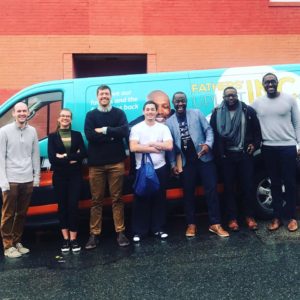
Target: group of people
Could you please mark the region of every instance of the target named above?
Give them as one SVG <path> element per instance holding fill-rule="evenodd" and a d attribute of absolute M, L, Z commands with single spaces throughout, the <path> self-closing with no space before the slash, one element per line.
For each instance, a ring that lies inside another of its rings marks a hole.
<path fill-rule="evenodd" d="M 198 175 L 204 188 L 208 208 L 209 224 L 209 231 L 221 237 L 228 237 L 230 233 L 222 227 L 219 198 L 217 188 L 217 173 L 214 159 L 220 162 L 224 186 L 224 195 L 227 223 L 230 231 L 239 231 L 237 200 L 235 196 L 235 186 L 238 177 L 241 187 L 245 218 L 245 222 L 250 230 L 258 230 L 258 225 L 254 217 L 253 154 L 257 149 L 261 148 L 267 171 L 271 181 L 271 189 L 273 200 L 274 218 L 267 228 L 272 231 L 277 230 L 283 223 L 284 218 L 288 219 L 288 231 L 296 231 L 298 227 L 296 216 L 296 168 L 297 146 L 300 142 L 300 117 L 296 101 L 290 96 L 277 90 L 278 80 L 275 74 L 269 73 L 264 76 L 262 82 L 267 94 L 255 100 L 252 107 L 238 100 L 237 90 L 233 87 L 226 87 L 223 93 L 223 102 L 214 109 L 209 123 L 199 109 L 187 109 L 188 100 L 185 93 L 180 91 L 175 93 L 172 100 L 174 111 L 170 106 L 170 101 L 165 93 L 159 90 L 151 92 L 143 107 L 143 116 L 128 124 L 126 116 L 122 110 L 111 105 L 112 92 L 109 86 L 103 84 L 97 89 L 98 107 L 88 112 L 85 119 L 84 132 L 89 145 L 86 151 L 81 133 L 71 129 L 72 113 L 68 108 L 62 109 L 58 118 L 56 131 L 48 136 L 48 155 L 53 171 L 52 181 L 58 205 L 58 213 L 63 241 L 61 250 L 64 254 L 70 251 L 75 253 L 82 250 L 77 240 L 78 222 L 78 204 L 82 183 L 81 167 L 83 158 L 88 157 L 90 191 L 92 196 L 90 215 L 90 235 L 84 249 L 90 250 L 97 247 L 102 229 L 102 208 L 107 186 L 112 203 L 113 220 L 117 237 L 117 242 L 120 247 L 128 246 L 130 242 L 125 233 L 124 214 L 124 204 L 122 200 L 122 192 L 125 168 L 124 163 L 126 156 L 124 140 L 129 139 L 129 149 L 134 155 L 135 169 L 141 168 L 143 153 L 149 153 L 160 184 L 159 190 L 143 196 L 135 195 L 132 212 L 132 226 L 133 242 L 139 242 L 151 233 L 159 239 L 165 239 L 169 236 L 166 231 L 166 187 L 169 170 L 180 179 L 184 194 L 184 207 L 187 225 L 185 233 L 186 237 L 194 237 L 197 232 L 197 223 L 195 213 L 195 191 Z M 40 162 L 37 133 L 27 122 L 29 112 L 26 103 L 17 103 L 13 109 L 14 122 L 0 128 L 0 183 L 3 199 L 1 226 L 1 232 L 5 256 L 15 258 L 27 253 L 30 250 L 22 245 L 21 240 L 25 218 L 33 188 L 39 185 Z M 283 197 L 282 185 L 286 196 Z M 284 210 L 283 200 L 286 204 Z"/>

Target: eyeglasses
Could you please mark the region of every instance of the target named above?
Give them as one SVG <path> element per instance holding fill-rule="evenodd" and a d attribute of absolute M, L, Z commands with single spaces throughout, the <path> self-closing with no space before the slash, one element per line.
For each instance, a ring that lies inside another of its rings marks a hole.
<path fill-rule="evenodd" d="M 228 94 L 223 96 L 225 97 L 223 98 L 231 98 L 229 97 L 233 98 L 237 98 L 237 94 Z"/>
<path fill-rule="evenodd" d="M 274 80 L 267 80 L 262 83 L 265 85 L 270 85 L 268 84 L 276 85 L 277 83 L 277 81 L 273 79 Z"/>
<path fill-rule="evenodd" d="M 64 114 L 60 115 L 61 118 L 71 118 L 71 115 L 62 115 Z"/>
<path fill-rule="evenodd" d="M 179 104 L 181 102 L 182 103 L 186 103 L 187 102 L 186 99 L 176 99 L 175 98 L 174 103 Z"/>

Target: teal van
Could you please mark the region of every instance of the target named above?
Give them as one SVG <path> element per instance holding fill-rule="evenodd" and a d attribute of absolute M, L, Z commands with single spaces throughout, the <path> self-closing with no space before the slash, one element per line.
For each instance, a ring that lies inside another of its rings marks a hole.
<path fill-rule="evenodd" d="M 28 104 L 30 110 L 29 123 L 37 129 L 39 139 L 41 158 L 41 186 L 35 189 L 28 215 L 46 220 L 48 216 L 55 214 L 57 210 L 57 203 L 53 195 L 51 178 L 52 174 L 47 155 L 47 138 L 50 132 L 55 131 L 58 114 L 62 107 L 72 109 L 73 117 L 72 128 L 83 133 L 84 122 L 86 113 L 97 106 L 96 90 L 99 85 L 106 84 L 112 88 L 112 105 L 120 108 L 126 113 L 129 123 L 142 114 L 142 108 L 147 96 L 151 91 L 160 90 L 166 93 L 170 99 L 176 91 L 183 91 L 188 95 L 188 108 L 198 108 L 209 118 L 214 107 L 222 101 L 222 94 L 225 87 L 234 86 L 238 91 L 239 99 L 249 104 L 257 97 L 264 93 L 261 82 L 262 76 L 268 72 L 273 72 L 279 77 L 279 89 L 291 94 L 300 102 L 300 64 L 291 64 L 289 65 L 264 66 L 218 69 L 194 71 L 157 73 L 138 75 L 84 78 L 53 81 L 36 84 L 25 88 L 2 104 L 0 108 L 0 127 L 12 121 L 12 108 L 18 102 L 22 101 Z M 257 160 L 256 179 L 256 198 L 257 213 L 261 216 L 270 216 L 272 212 L 271 205 L 272 199 L 270 191 L 270 181 L 266 176 L 259 160 L 259 153 L 257 153 Z M 80 208 L 88 208 L 90 204 L 90 195 L 88 187 L 88 173 L 86 165 L 84 171 L 85 187 L 80 204 Z M 129 175 L 129 161 L 127 161 L 127 178 L 124 190 L 124 202 L 129 202 L 133 200 L 132 189 L 132 179 Z M 171 182 L 167 191 L 167 196 L 169 200 L 182 198 L 182 191 L 177 183 Z M 201 194 L 203 189 L 199 188 L 196 193 Z"/>

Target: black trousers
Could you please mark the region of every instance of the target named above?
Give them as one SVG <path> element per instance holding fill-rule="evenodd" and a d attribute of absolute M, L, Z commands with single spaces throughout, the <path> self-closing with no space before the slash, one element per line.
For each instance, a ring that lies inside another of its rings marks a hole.
<path fill-rule="evenodd" d="M 235 187 L 238 182 L 241 188 L 242 196 L 242 201 L 245 214 L 246 217 L 254 217 L 254 204 L 253 175 L 253 157 L 247 153 L 241 152 L 228 152 L 225 158 L 222 158 L 222 165 L 224 188 L 224 192 L 226 207 L 226 213 L 229 221 L 237 218 L 237 207 L 235 193 Z"/>
<path fill-rule="evenodd" d="M 287 216 L 287 219 L 296 219 L 296 161 L 297 153 L 296 146 L 263 146 L 262 148 L 264 160 L 265 162 L 268 174 L 271 180 L 272 205 L 274 210 L 274 217 L 280 219 Z M 286 202 L 285 209 L 283 207 L 283 199 Z M 282 185 L 284 185 L 285 191 L 283 196 Z"/>
<path fill-rule="evenodd" d="M 183 184 L 184 196 L 184 204 L 186 219 L 187 224 L 196 224 L 195 213 L 195 190 L 199 176 L 204 187 L 205 195 L 206 200 L 208 208 L 208 213 L 210 225 L 217 224 L 221 223 L 219 200 L 217 192 L 217 180 L 216 169 L 215 165 L 213 161 L 204 162 L 199 159 L 197 161 L 188 163 L 183 167 L 183 171 L 181 174 L 181 179 Z"/>
<path fill-rule="evenodd" d="M 142 236 L 148 235 L 149 231 L 153 233 L 163 231 L 166 223 L 166 191 L 167 169 L 166 165 L 155 170 L 159 180 L 160 184 L 160 188 L 158 192 L 154 194 L 142 197 L 135 195 L 135 199 L 133 204 L 132 219 L 132 233 Z"/>
<path fill-rule="evenodd" d="M 80 198 L 80 194 L 82 183 L 82 178 L 80 172 L 66 173 L 60 173 L 54 172 L 52 178 L 55 196 L 57 200 L 58 206 L 58 213 L 60 225 L 61 229 L 68 229 L 71 231 L 76 232 L 78 229 L 78 203 Z"/>

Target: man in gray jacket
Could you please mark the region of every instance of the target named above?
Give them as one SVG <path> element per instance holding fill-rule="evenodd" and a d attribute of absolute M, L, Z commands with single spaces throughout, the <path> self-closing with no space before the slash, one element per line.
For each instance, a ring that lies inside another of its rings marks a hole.
<path fill-rule="evenodd" d="M 216 171 L 211 150 L 213 143 L 213 131 L 203 114 L 198 110 L 186 109 L 187 103 L 187 98 L 184 92 L 176 92 L 173 97 L 173 103 L 176 113 L 166 120 L 166 124 L 170 129 L 174 142 L 174 147 L 172 151 L 167 153 L 173 173 L 180 176 L 182 180 L 184 193 L 184 204 L 187 224 L 186 237 L 195 237 L 197 230 L 196 226 L 195 207 L 195 191 L 197 180 L 197 175 L 200 176 L 203 184 L 208 207 L 209 223 L 209 231 L 216 234 L 221 237 L 228 237 L 229 233 L 222 228 L 221 223 L 219 200 L 217 192 L 217 178 Z"/>
<path fill-rule="evenodd" d="M 29 249 L 24 247 L 21 243 L 21 239 L 23 231 L 27 210 L 30 203 L 33 187 L 39 185 L 40 169 L 40 159 L 38 141 L 36 130 L 31 126 L 27 124 L 27 120 L 29 113 L 27 105 L 22 102 L 18 102 L 14 107 L 12 112 L 15 122 L 4 126 L 0 129 L 0 185 L 2 192 L 3 205 L 2 206 L 1 231 L 4 251 L 4 255 L 11 258 L 21 257 L 20 256 L 29 252 Z"/>
<path fill-rule="evenodd" d="M 283 217 L 287 217 L 289 221 L 287 226 L 289 231 L 296 231 L 298 228 L 296 217 L 296 168 L 297 146 L 300 142 L 300 116 L 297 104 L 293 96 L 277 91 L 278 83 L 278 78 L 272 73 L 267 73 L 263 78 L 262 83 L 267 94 L 259 98 L 253 103 L 253 108 L 257 111 L 257 116 L 260 122 L 263 142 L 262 151 L 267 171 L 271 181 L 271 191 L 273 199 L 272 205 L 274 210 L 274 218 L 268 226 L 269 231 L 277 230 L 282 224 Z M 286 202 L 284 215 L 283 202 L 283 196 Z M 285 195 L 282 194 L 282 184 L 285 188 Z"/>

